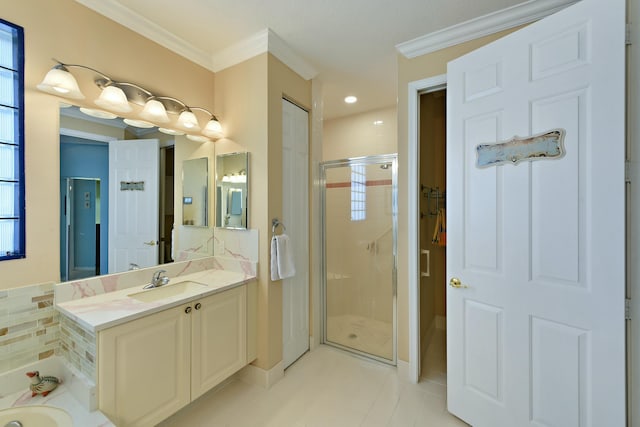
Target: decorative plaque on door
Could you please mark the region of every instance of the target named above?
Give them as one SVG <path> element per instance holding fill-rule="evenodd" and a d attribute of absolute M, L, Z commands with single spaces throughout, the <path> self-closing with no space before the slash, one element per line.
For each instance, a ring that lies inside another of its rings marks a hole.
<path fill-rule="evenodd" d="M 528 161 L 548 159 L 557 159 L 562 158 L 565 154 L 564 144 L 565 130 L 559 128 L 524 138 L 516 136 L 504 142 L 480 144 L 476 147 L 477 153 L 477 161 L 476 165 L 479 169 L 508 163 L 515 165 L 523 161 Z"/>

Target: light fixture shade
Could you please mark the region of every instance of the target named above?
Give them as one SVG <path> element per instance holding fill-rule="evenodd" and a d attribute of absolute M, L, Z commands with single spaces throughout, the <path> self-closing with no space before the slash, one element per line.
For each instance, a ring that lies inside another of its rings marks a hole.
<path fill-rule="evenodd" d="M 164 106 L 161 102 L 155 99 L 149 99 L 145 104 L 144 108 L 140 114 L 140 118 L 141 117 L 152 122 L 159 123 L 166 123 L 170 122 L 168 115 Z"/>
<path fill-rule="evenodd" d="M 104 119 L 110 119 L 108 120 L 114 119 L 118 117 L 117 115 L 110 112 L 94 109 L 92 109 L 84 107 L 80 107 L 80 111 L 85 114 L 94 117 Z"/>
<path fill-rule="evenodd" d="M 98 99 L 94 100 L 95 104 L 101 107 L 115 112 L 124 113 L 132 111 L 132 109 L 128 102 L 128 100 L 123 90 L 118 87 L 112 85 L 104 87 Z"/>
<path fill-rule="evenodd" d="M 205 127 L 203 131 L 203 134 L 210 137 L 215 138 L 222 136 L 222 127 L 220 123 L 218 121 L 214 115 L 208 122 Z"/>
<path fill-rule="evenodd" d="M 200 135 L 195 135 L 187 134 L 186 136 L 188 139 L 193 141 L 202 143 L 211 141 L 210 139 L 204 136 Z"/>
<path fill-rule="evenodd" d="M 172 129 L 160 127 L 160 128 L 157 129 L 161 132 L 169 135 L 180 136 L 185 134 L 184 132 Z"/>
<path fill-rule="evenodd" d="M 148 129 L 149 128 L 153 128 L 155 125 L 151 123 L 141 120 L 124 118 L 123 121 L 128 125 L 140 128 L 144 128 Z"/>
<path fill-rule="evenodd" d="M 199 131 L 200 127 L 197 119 L 195 115 L 192 111 L 188 109 L 180 113 L 178 120 L 177 125 L 182 128 L 192 131 Z"/>
<path fill-rule="evenodd" d="M 48 72 L 41 83 L 37 85 L 37 88 L 42 91 L 59 96 L 74 99 L 84 99 L 85 97 L 80 90 L 77 82 L 73 75 L 62 65 L 58 65 Z"/>

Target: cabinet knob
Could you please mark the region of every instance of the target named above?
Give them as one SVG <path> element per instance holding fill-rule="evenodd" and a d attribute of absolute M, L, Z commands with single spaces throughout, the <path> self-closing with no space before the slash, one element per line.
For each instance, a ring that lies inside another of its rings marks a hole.
<path fill-rule="evenodd" d="M 185 308 L 185 313 L 189 314 L 192 310 L 191 306 L 189 306 Z"/>
<path fill-rule="evenodd" d="M 195 309 L 198 310 L 201 308 L 201 303 L 196 303 L 195 305 Z"/>

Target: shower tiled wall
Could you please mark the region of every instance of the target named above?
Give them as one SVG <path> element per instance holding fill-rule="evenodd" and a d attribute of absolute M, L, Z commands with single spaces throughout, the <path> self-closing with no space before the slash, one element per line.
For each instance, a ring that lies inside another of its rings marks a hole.
<path fill-rule="evenodd" d="M 36 285 L 0 291 L 0 373 L 8 371 L 52 356 L 58 348 L 60 332 L 59 316 L 53 305 L 54 293 L 54 283 L 46 283 Z"/>

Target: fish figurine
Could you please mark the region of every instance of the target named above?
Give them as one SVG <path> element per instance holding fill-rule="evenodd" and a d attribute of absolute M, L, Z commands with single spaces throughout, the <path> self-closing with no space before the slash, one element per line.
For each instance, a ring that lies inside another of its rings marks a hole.
<path fill-rule="evenodd" d="M 46 396 L 58 386 L 62 382 L 57 377 L 51 376 L 40 376 L 38 371 L 33 371 L 25 373 L 31 380 L 30 389 L 32 392 L 32 398 L 38 394 L 42 394 L 42 396 Z"/>

